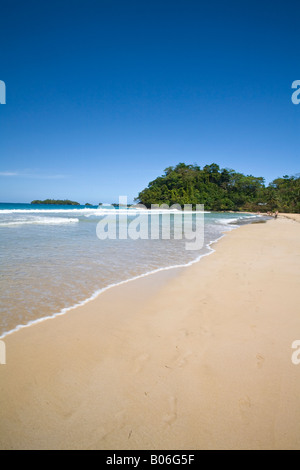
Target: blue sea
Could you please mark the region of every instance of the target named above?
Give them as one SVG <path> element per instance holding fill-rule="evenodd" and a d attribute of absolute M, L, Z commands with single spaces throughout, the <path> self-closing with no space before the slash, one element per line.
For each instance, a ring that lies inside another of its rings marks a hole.
<path fill-rule="evenodd" d="M 0 319 L 0 336 L 36 321 L 65 311 L 96 296 L 108 287 L 157 270 L 187 265 L 212 252 L 211 244 L 218 239 L 227 231 L 237 228 L 240 224 L 255 220 L 255 216 L 248 214 L 204 213 L 204 246 L 199 250 L 186 250 L 185 239 L 110 239 L 100 240 L 96 232 L 98 222 L 111 214 L 126 213 L 128 225 L 137 218 L 137 210 L 131 209 L 104 207 L 64 206 L 0 203 L 0 286 L 1 296 Z M 172 224 L 176 223 L 177 214 L 170 214 Z M 150 211 L 146 211 L 144 217 L 149 217 Z M 119 220 L 115 217 L 116 225 Z"/>

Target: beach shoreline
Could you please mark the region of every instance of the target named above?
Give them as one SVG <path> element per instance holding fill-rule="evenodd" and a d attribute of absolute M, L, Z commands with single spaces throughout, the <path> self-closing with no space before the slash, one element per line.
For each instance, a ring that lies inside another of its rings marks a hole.
<path fill-rule="evenodd" d="M 27 320 L 22 318 L 22 313 L 19 317 L 12 302 L 10 305 L 13 309 L 10 313 L 12 319 L 19 318 L 24 320 L 17 324 L 12 324 L 4 330 L 0 328 L 0 341 L 11 334 L 40 322 L 51 320 L 57 317 L 65 314 L 96 299 L 100 295 L 106 291 L 135 280 L 156 274 L 162 272 L 166 272 L 166 279 L 171 278 L 174 273 L 168 271 L 177 270 L 181 268 L 185 268 L 199 261 L 202 257 L 210 255 L 214 252 L 213 246 L 229 231 L 235 229 L 244 224 L 253 223 L 252 219 L 244 218 L 242 214 L 236 212 L 237 218 L 224 220 L 219 226 L 221 227 L 218 234 L 213 234 L 213 238 L 203 241 L 203 249 L 195 258 L 178 261 L 173 264 L 167 265 L 163 265 L 147 270 L 143 272 L 137 273 L 132 272 L 132 275 L 128 278 L 121 276 L 121 280 L 114 280 L 110 283 L 106 284 L 106 279 L 101 279 L 104 284 L 102 287 L 96 287 L 95 291 L 86 292 L 86 296 L 79 296 L 73 304 L 72 298 L 63 298 L 61 301 L 61 308 L 49 310 L 47 302 L 39 303 L 38 316 L 32 315 L 33 319 Z M 22 311 L 26 313 L 26 310 L 31 310 L 31 305 L 39 299 L 32 299 L 31 304 L 20 305 Z M 55 290 L 49 298 L 50 302 L 59 297 L 59 293 Z M 7 297 L 12 299 L 14 292 L 8 292 Z M 46 285 L 49 290 L 53 289 L 51 282 Z M 257 215 L 249 212 L 246 216 L 257 217 Z M 79 270 L 80 275 L 80 279 L 84 281 L 82 274 Z M 262 218 L 261 222 L 266 222 Z M 55 277 L 53 272 L 52 279 Z M 218 211 L 216 214 L 221 215 Z M 119 271 L 122 272 L 121 266 Z M 6 289 L 4 284 L 3 290 Z M 6 313 L 4 310 L 4 318 Z"/>
<path fill-rule="evenodd" d="M 298 434 L 300 370 L 291 361 L 291 344 L 300 334 L 300 322 L 297 316 L 297 291 L 300 279 L 299 256 L 300 225 L 281 216 L 264 224 L 251 224 L 229 232 L 214 247 L 214 253 L 187 267 L 174 269 L 173 273 L 160 272 L 116 286 L 86 304 L 55 318 L 54 322 L 44 321 L 5 336 L 7 363 L 0 366 L 0 449 L 133 449 L 300 448 L 300 439 Z"/>
<path fill-rule="evenodd" d="M 24 214 L 15 216 L 14 209 L 3 215 L 1 226 L 2 241 L 5 248 L 2 252 L 2 261 L 5 271 L 1 279 L 1 288 L 3 293 L 0 320 L 0 339 L 21 328 L 65 313 L 92 300 L 104 291 L 122 283 L 163 270 L 168 270 L 195 262 L 203 255 L 211 252 L 210 245 L 219 239 L 223 232 L 231 229 L 230 223 L 245 223 L 250 216 L 251 220 L 254 215 L 237 214 L 233 220 L 231 214 L 206 214 L 206 224 L 202 249 L 198 251 L 186 250 L 182 238 L 169 243 L 161 237 L 159 241 L 131 240 L 131 236 L 126 240 L 118 239 L 114 242 L 99 240 L 95 234 L 101 212 L 88 209 L 92 213 L 69 218 L 77 208 L 64 215 L 59 211 L 50 217 L 48 209 L 43 216 L 36 216 L 31 209 Z M 76 224 L 69 223 L 75 220 Z"/>

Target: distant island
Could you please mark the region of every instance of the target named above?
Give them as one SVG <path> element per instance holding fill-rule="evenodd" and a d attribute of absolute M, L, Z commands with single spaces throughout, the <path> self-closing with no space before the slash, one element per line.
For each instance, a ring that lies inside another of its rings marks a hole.
<path fill-rule="evenodd" d="M 43 204 L 60 205 L 80 205 L 80 203 L 74 201 L 68 200 L 61 200 L 47 199 L 45 200 L 34 200 L 30 203 L 33 204 Z"/>

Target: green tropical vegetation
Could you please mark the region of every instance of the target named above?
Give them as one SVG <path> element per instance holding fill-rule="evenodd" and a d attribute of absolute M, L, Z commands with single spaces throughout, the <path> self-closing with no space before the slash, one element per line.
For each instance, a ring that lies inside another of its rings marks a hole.
<path fill-rule="evenodd" d="M 45 200 L 35 200 L 30 203 L 33 204 L 44 204 L 61 205 L 80 205 L 79 203 L 74 201 L 68 200 L 61 200 L 47 199 Z"/>
<path fill-rule="evenodd" d="M 274 211 L 300 213 L 300 175 L 292 176 L 285 176 L 276 179 L 266 186 L 263 177 L 258 177 L 243 174 L 227 168 L 222 169 L 216 164 L 205 165 L 202 169 L 197 165 L 188 165 L 184 163 L 180 163 L 174 166 L 166 168 L 163 175 L 158 177 L 139 193 L 136 201 L 149 207 L 153 204 L 166 204 L 171 205 L 176 203 L 181 205 L 188 204 L 204 204 L 206 210 L 217 211 L 259 211 L 263 212 Z"/>

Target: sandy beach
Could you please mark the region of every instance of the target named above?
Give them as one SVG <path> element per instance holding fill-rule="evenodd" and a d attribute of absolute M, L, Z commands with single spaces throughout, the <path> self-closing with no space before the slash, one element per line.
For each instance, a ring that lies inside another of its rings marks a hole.
<path fill-rule="evenodd" d="M 300 278 L 300 224 L 295 220 L 281 216 L 264 224 L 247 225 L 230 232 L 214 246 L 215 252 L 189 267 L 154 274 L 108 290 L 96 299 L 61 316 L 23 329 L 5 337 L 7 365 L 0 365 L 0 449 L 181 449 L 300 449 L 300 366 L 292 363 L 292 342 L 300 338 L 299 294 Z"/>

